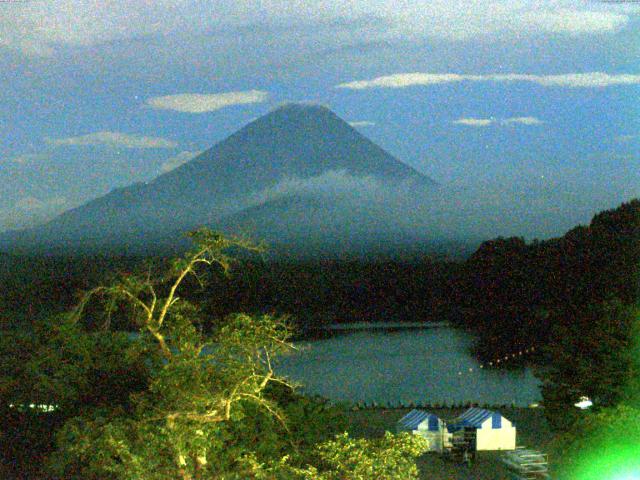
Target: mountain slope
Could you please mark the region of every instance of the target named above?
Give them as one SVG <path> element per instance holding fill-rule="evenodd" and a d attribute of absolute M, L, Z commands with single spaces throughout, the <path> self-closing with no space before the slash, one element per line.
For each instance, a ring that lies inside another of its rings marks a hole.
<path fill-rule="evenodd" d="M 279 108 L 251 123 L 190 162 L 160 177 L 154 182 L 157 187 L 190 186 L 184 180 L 197 181 L 195 191 L 211 190 L 227 194 L 239 194 L 245 189 L 258 189 L 270 186 L 285 176 L 306 178 L 316 176 L 330 170 L 344 170 L 353 175 L 372 175 L 391 180 L 414 178 L 428 184 L 433 182 L 398 160 L 369 140 L 324 106 L 291 104 Z"/>
<path fill-rule="evenodd" d="M 136 184 L 117 190 L 63 214 L 44 225 L 36 228 L 0 236 L 0 249 L 18 245 L 25 247 L 56 245 L 71 248 L 113 248 L 149 245 L 178 230 L 186 230 L 203 224 L 214 225 L 222 218 L 256 204 L 255 197 L 292 179 L 299 181 L 320 177 L 328 172 L 341 172 L 350 177 L 364 177 L 393 185 L 409 182 L 421 188 L 432 188 L 434 182 L 398 160 L 363 136 L 328 109 L 322 106 L 291 104 L 279 108 L 249 124 L 189 162 L 147 184 Z"/>
<path fill-rule="evenodd" d="M 297 194 L 293 193 L 274 198 L 221 219 L 216 225 L 222 231 L 241 234 L 266 241 L 270 252 L 276 256 L 301 257 L 342 257 L 365 256 L 369 253 L 387 253 L 420 243 L 429 249 L 435 245 L 434 232 L 421 229 L 407 218 L 410 214 L 399 206 L 390 207 L 382 202 L 361 199 L 346 194 L 330 195 L 315 192 Z"/>

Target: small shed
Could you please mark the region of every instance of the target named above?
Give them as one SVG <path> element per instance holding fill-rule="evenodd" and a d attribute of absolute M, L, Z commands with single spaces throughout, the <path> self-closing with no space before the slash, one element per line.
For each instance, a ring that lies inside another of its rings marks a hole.
<path fill-rule="evenodd" d="M 449 440 L 450 434 L 447 432 L 445 422 L 435 415 L 426 411 L 414 409 L 400 419 L 397 423 L 396 429 L 398 433 L 403 432 L 410 432 L 423 437 L 428 441 L 429 451 L 434 451 L 441 452 Z"/>
<path fill-rule="evenodd" d="M 447 426 L 448 431 L 453 434 L 460 431 L 475 431 L 475 446 L 476 450 L 514 450 L 516 447 L 516 428 L 514 424 L 499 413 L 484 409 L 478 408 L 470 408 L 448 425 Z"/>

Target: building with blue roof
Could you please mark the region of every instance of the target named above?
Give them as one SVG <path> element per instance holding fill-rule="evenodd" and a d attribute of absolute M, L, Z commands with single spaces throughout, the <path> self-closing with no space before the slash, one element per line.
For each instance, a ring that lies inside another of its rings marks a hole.
<path fill-rule="evenodd" d="M 428 441 L 430 451 L 436 451 L 440 452 L 449 445 L 449 441 L 451 434 L 447 431 L 445 422 L 436 415 L 423 410 L 414 409 L 400 419 L 397 423 L 396 429 L 398 433 L 403 432 L 410 432 L 421 436 Z"/>
<path fill-rule="evenodd" d="M 516 428 L 514 424 L 499 413 L 484 409 L 478 408 L 470 408 L 457 418 L 447 424 L 447 431 L 451 434 L 465 430 L 474 430 L 476 450 L 514 450 L 516 446 Z"/>

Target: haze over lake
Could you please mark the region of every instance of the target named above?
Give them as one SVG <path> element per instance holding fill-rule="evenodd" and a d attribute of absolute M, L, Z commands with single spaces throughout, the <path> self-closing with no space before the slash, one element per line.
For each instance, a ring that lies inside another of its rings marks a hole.
<path fill-rule="evenodd" d="M 335 401 L 391 403 L 444 403 L 449 405 L 464 402 L 484 404 L 513 404 L 525 406 L 540 400 L 539 382 L 530 369 L 504 370 L 480 368 L 480 363 L 468 352 L 473 340 L 468 334 L 450 327 L 440 327 L 396 330 L 356 331 L 320 340 L 298 342 L 300 351 L 280 361 L 279 371 L 302 384 L 304 392 L 321 395 Z"/>

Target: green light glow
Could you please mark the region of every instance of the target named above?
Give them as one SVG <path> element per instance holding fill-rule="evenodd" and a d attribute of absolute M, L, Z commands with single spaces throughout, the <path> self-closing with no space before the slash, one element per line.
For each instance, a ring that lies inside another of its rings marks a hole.
<path fill-rule="evenodd" d="M 582 459 L 576 469 L 573 477 L 576 480 L 640 480 L 640 445 L 634 445 L 618 446 L 614 443 L 598 451 L 598 448 Z"/>
<path fill-rule="evenodd" d="M 636 321 L 633 326 L 633 345 L 629 348 L 630 358 L 629 376 L 623 397 L 617 405 L 592 411 L 585 411 L 579 420 L 577 429 L 559 440 L 555 457 L 555 464 L 559 467 L 554 478 L 561 480 L 640 480 L 640 321 Z"/>

